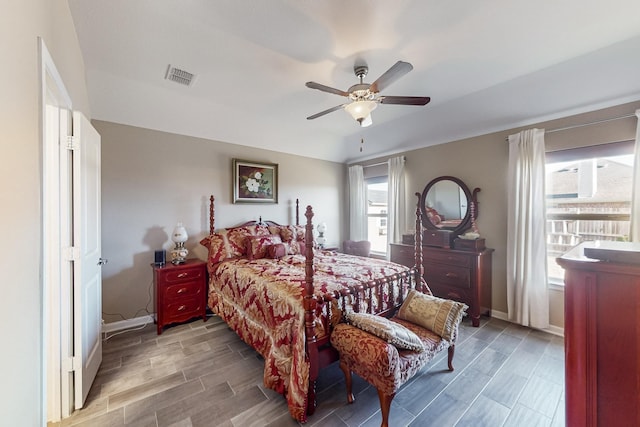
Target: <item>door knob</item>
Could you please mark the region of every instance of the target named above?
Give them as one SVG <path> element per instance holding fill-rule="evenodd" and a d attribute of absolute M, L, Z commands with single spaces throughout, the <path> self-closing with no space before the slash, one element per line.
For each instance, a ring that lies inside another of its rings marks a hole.
<path fill-rule="evenodd" d="M 101 258 L 100 257 L 98 262 L 97 265 L 101 266 L 106 264 L 108 263 L 108 259 Z"/>

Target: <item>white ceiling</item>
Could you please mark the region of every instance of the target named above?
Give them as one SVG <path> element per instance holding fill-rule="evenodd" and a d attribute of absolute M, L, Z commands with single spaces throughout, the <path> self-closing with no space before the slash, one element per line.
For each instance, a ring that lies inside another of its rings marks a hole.
<path fill-rule="evenodd" d="M 520 126 L 640 99 L 640 0 L 463 0 L 453 1 L 417 0 L 109 0 L 69 0 L 85 63 L 92 118 L 333 161 L 350 162 Z M 358 82 L 353 70 L 355 61 L 366 61 L 370 70 L 365 82 L 371 83 L 398 60 L 411 62 L 415 69 L 382 91 L 383 95 L 431 96 L 431 103 L 425 106 L 380 105 L 372 114 L 373 125 L 363 129 L 343 110 L 309 121 L 306 117 L 344 102 L 345 98 L 304 87 L 310 80 L 343 90 Z M 197 75 L 190 88 L 164 79 L 169 64 Z M 360 153 L 361 137 L 366 142 Z"/>

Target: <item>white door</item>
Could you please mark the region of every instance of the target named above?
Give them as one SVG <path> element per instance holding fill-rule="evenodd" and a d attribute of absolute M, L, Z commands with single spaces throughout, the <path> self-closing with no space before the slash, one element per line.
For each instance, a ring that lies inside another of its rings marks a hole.
<path fill-rule="evenodd" d="M 74 256 L 73 289 L 74 385 L 75 409 L 82 408 L 102 360 L 102 345 L 101 334 L 102 320 L 101 257 L 101 159 L 100 136 L 87 119 L 80 112 L 73 112 L 73 123 L 74 146 L 73 155 L 73 233 L 74 247 L 78 255 Z"/>

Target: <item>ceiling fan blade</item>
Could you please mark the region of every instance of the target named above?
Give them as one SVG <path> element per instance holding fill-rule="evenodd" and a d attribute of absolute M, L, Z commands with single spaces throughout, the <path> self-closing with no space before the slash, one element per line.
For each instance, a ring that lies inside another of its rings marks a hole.
<path fill-rule="evenodd" d="M 377 93 L 387 87 L 398 79 L 406 74 L 414 68 L 409 62 L 398 61 L 388 70 L 382 75 L 373 83 L 371 84 L 370 89 L 371 92 Z"/>
<path fill-rule="evenodd" d="M 338 89 L 327 86 L 314 82 L 307 82 L 306 85 L 309 88 L 316 89 L 321 91 L 335 94 L 346 97 L 349 96 L 349 93 Z"/>
<path fill-rule="evenodd" d="M 385 104 L 408 105 L 425 105 L 430 102 L 430 97 L 405 96 L 380 96 L 380 103 Z"/>
<path fill-rule="evenodd" d="M 315 114 L 311 116 L 307 117 L 307 120 L 312 120 L 332 112 L 343 108 L 344 106 L 344 104 L 342 104 L 323 111 Z"/>

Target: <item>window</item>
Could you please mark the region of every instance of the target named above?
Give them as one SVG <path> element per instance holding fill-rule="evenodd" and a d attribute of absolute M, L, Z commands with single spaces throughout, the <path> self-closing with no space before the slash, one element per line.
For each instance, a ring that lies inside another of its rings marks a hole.
<path fill-rule="evenodd" d="M 611 240 L 626 241 L 629 237 L 633 168 L 633 141 L 547 153 L 546 162 L 546 199 L 548 278 L 550 283 L 563 284 L 564 272 L 557 264 L 555 259 L 582 241 L 593 240 Z"/>
<path fill-rule="evenodd" d="M 367 238 L 371 243 L 371 252 L 375 254 L 385 255 L 387 250 L 387 234 L 388 190 L 388 178 L 386 176 L 382 177 L 370 178 L 365 180 L 366 186 L 367 214 Z"/>

